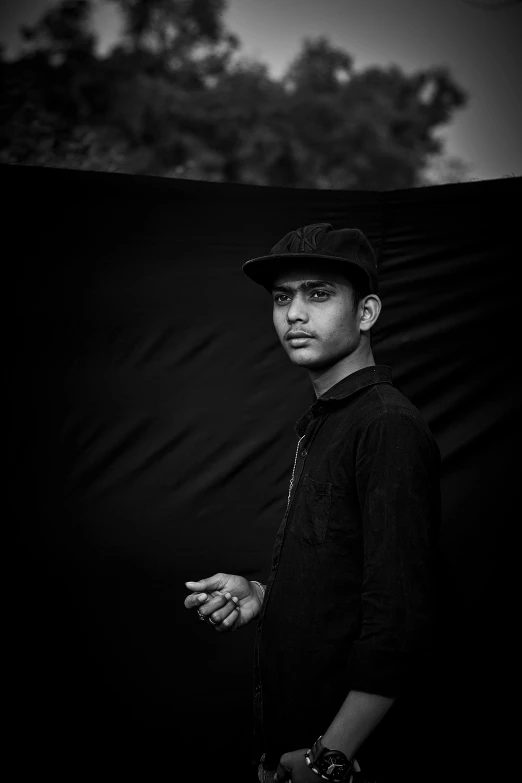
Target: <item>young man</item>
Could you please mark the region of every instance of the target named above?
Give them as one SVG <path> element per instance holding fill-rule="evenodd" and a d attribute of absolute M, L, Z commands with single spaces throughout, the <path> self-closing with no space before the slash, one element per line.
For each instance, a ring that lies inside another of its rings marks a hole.
<path fill-rule="evenodd" d="M 185 599 L 186 608 L 199 607 L 198 615 L 220 632 L 234 630 L 257 618 L 254 697 L 260 781 L 290 780 L 294 783 L 359 780 L 364 781 L 426 780 L 415 762 L 413 730 L 426 683 L 434 620 L 433 559 L 440 514 L 440 454 L 431 433 L 413 404 L 393 386 L 389 367 L 374 365 L 370 335 L 381 311 L 375 256 L 366 236 L 357 229 L 335 229 L 329 224 L 315 224 L 288 233 L 267 256 L 246 262 L 243 271 L 273 294 L 273 325 L 290 360 L 308 371 L 317 399 L 296 425 L 298 441 L 286 511 L 276 538 L 272 570 L 266 587 L 236 575 L 221 574 L 186 585 L 193 593 Z"/>

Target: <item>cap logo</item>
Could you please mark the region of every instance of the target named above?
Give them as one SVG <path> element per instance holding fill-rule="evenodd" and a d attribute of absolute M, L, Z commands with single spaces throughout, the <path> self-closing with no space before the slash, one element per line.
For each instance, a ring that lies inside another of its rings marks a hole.
<path fill-rule="evenodd" d="M 293 253 L 304 253 L 318 250 L 318 237 L 323 231 L 323 226 L 315 224 L 315 225 L 308 226 L 295 230 L 287 243 L 287 251 Z"/>

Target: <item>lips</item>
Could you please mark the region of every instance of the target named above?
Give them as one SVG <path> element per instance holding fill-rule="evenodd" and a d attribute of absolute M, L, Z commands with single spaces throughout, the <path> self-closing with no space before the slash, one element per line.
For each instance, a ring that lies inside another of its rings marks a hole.
<path fill-rule="evenodd" d="M 287 334 L 286 339 L 288 340 L 299 339 L 308 338 L 312 338 L 312 335 L 308 334 L 308 333 L 296 331 L 297 332 L 291 332 Z"/>

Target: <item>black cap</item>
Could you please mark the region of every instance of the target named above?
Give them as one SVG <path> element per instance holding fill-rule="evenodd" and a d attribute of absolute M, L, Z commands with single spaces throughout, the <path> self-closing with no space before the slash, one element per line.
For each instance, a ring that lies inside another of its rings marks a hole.
<path fill-rule="evenodd" d="M 347 228 L 335 230 L 330 223 L 316 223 L 289 232 L 271 249 L 270 254 L 247 261 L 242 267 L 243 272 L 252 280 L 269 290 L 275 277 L 281 270 L 282 262 L 290 262 L 305 258 L 335 262 L 342 269 L 343 264 L 349 265 L 352 270 L 357 268 L 363 271 L 368 280 L 371 292 L 376 294 L 378 287 L 378 274 L 375 253 L 363 232 L 358 229 Z M 346 268 L 347 277 L 351 269 Z"/>

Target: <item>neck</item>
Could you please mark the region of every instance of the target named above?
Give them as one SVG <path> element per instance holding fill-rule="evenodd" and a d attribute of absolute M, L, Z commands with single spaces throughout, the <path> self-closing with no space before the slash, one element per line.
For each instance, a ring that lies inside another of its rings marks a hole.
<path fill-rule="evenodd" d="M 345 357 L 335 364 L 325 370 L 314 371 L 309 369 L 309 375 L 317 398 L 323 394 L 330 388 L 347 376 L 365 367 L 376 366 L 371 347 L 367 346 L 362 350 L 357 350 Z"/>

